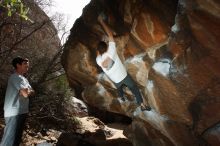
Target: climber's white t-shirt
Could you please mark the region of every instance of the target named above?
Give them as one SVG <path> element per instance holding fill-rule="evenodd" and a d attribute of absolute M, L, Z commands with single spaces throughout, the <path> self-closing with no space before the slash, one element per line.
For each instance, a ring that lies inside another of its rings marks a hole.
<path fill-rule="evenodd" d="M 97 63 L 107 75 L 113 82 L 118 83 L 124 79 L 127 75 L 127 72 L 119 57 L 117 53 L 116 46 L 115 42 L 109 42 L 108 48 L 106 52 L 101 55 L 99 55 L 96 57 L 96 61 Z M 107 67 L 104 67 L 103 64 L 104 61 L 107 61 L 108 63 Z"/>

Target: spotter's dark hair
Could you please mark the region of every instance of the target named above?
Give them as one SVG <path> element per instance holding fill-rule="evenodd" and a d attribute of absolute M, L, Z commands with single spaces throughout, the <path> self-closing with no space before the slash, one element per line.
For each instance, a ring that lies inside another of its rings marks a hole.
<path fill-rule="evenodd" d="M 21 64 L 20 65 L 24 62 L 26 62 L 30 61 L 26 58 L 23 58 L 19 56 L 17 57 L 12 60 L 12 64 L 15 69 L 17 68 L 17 64 Z"/>

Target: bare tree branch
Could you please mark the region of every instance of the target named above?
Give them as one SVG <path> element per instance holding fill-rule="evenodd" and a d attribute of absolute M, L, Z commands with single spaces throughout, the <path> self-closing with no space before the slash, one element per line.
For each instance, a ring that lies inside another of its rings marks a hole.
<path fill-rule="evenodd" d="M 40 25 L 28 34 L 19 40 L 15 42 L 9 50 L 5 50 L 4 52 L 1 52 L 1 54 L 7 53 L 2 62 L 0 69 L 4 67 L 4 64 L 7 59 L 10 55 L 15 47 L 27 39 L 37 31 L 41 29 L 43 26 L 49 22 L 50 22 L 50 20 L 46 20 L 48 21 L 45 21 Z"/>

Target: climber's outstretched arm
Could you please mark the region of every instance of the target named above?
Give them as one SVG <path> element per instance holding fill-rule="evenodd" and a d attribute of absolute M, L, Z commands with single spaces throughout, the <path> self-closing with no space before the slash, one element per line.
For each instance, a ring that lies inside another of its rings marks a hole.
<path fill-rule="evenodd" d="M 111 30 L 103 20 L 103 18 L 100 14 L 98 17 L 98 21 L 101 25 L 106 33 L 107 33 L 109 40 L 110 41 L 114 41 L 113 34 Z"/>

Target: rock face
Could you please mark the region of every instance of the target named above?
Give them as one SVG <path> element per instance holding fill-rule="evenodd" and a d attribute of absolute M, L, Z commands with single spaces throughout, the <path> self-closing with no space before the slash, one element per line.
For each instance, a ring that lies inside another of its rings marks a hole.
<path fill-rule="evenodd" d="M 122 130 L 117 130 L 108 126 L 104 125 L 99 119 L 92 117 L 86 117 L 82 118 L 77 118 L 81 124 L 80 123 L 79 128 L 75 131 L 78 133 L 70 132 L 62 133 L 60 136 L 56 145 L 59 146 L 113 146 L 111 145 L 118 146 L 132 146 L 132 143 L 126 138 L 125 137 L 121 131 Z M 118 126 L 120 127 L 124 127 L 124 125 L 115 125 L 116 127 Z"/>
<path fill-rule="evenodd" d="M 84 102 L 83 102 L 75 97 L 69 97 L 70 99 L 68 101 L 64 102 L 64 110 L 65 114 L 71 115 L 72 116 L 83 117 L 88 116 L 88 111 L 87 107 Z"/>
<path fill-rule="evenodd" d="M 215 0 L 197 0 L 193 1 L 187 0 L 170 0 L 166 1 L 140 0 L 131 1 L 131 0 L 93 0 L 84 8 L 82 16 L 77 20 L 73 27 L 62 56 L 62 63 L 64 67 L 71 86 L 82 91 L 83 98 L 87 103 L 100 109 L 122 114 L 134 118 L 131 127 L 127 129 L 127 135 L 134 145 L 141 146 L 154 145 L 169 146 L 174 145 L 183 146 L 188 145 L 192 146 L 209 144 L 214 146 L 220 144 L 219 120 L 220 118 L 220 70 L 219 66 L 220 62 L 220 42 L 220 2 Z M 115 87 L 109 80 L 100 70 L 96 64 L 95 59 L 95 48 L 104 33 L 96 18 L 101 11 L 107 15 L 106 22 L 115 33 L 115 38 L 119 55 L 133 79 L 137 82 L 146 102 L 152 107 L 152 111 L 147 111 L 141 112 L 133 101 L 133 98 L 128 90 L 127 93 L 130 101 L 122 102 L 117 99 L 117 93 Z"/>

